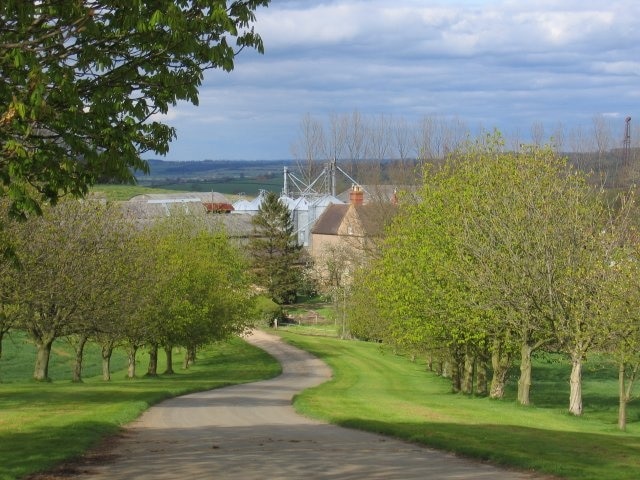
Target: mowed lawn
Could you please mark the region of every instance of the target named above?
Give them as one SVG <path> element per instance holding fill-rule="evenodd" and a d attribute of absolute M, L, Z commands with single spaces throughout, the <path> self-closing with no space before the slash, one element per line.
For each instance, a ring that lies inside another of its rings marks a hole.
<path fill-rule="evenodd" d="M 549 358 L 538 361 L 535 366 L 532 393 L 533 407 L 522 407 L 515 403 L 516 372 L 512 372 L 508 397 L 500 401 L 451 394 L 449 381 L 426 371 L 424 363 L 415 363 L 375 344 L 277 331 L 287 341 L 313 353 L 327 362 L 334 370 L 334 378 L 329 382 L 296 396 L 295 406 L 301 413 L 341 425 L 388 434 L 426 445 L 480 459 L 525 470 L 536 470 L 568 479 L 619 480 L 640 478 L 640 406 L 636 400 L 629 406 L 629 426 L 627 432 L 617 431 L 617 384 L 614 370 L 609 366 L 588 361 L 585 370 L 584 398 L 585 412 L 581 418 L 568 415 L 568 365 Z"/>
<path fill-rule="evenodd" d="M 174 354 L 176 375 L 144 377 L 148 355 L 140 352 L 139 378 L 127 381 L 124 369 L 114 372 L 110 382 L 103 382 L 99 376 L 100 364 L 97 348 L 93 347 L 87 357 L 87 374 L 92 376 L 79 385 L 70 382 L 70 370 L 73 357 L 62 340 L 53 345 L 55 353 L 51 373 L 53 381 L 49 383 L 36 383 L 30 380 L 33 364 L 33 350 L 23 338 L 17 335 L 11 340 L 5 340 L 3 357 L 0 361 L 0 452 L 0 480 L 9 480 L 19 478 L 28 474 L 50 468 L 64 460 L 78 456 L 107 436 L 118 432 L 121 426 L 135 419 L 150 406 L 164 399 L 178 395 L 273 377 L 281 371 L 280 365 L 269 355 L 239 339 L 213 345 L 199 351 L 197 363 L 188 370 L 182 370 L 179 363 L 183 360 L 179 351 Z M 113 361 L 119 368 L 124 367 L 123 353 L 119 353 Z M 166 367 L 160 364 L 159 372 Z"/>

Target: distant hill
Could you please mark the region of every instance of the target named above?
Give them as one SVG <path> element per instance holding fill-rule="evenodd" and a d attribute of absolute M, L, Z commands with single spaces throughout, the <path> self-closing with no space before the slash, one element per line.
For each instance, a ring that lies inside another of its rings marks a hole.
<path fill-rule="evenodd" d="M 150 168 L 150 174 L 146 175 L 141 172 L 136 172 L 136 179 L 142 184 L 155 183 L 159 181 L 169 181 L 177 179 L 206 180 L 229 178 L 255 177 L 265 175 L 282 174 L 284 166 L 292 165 L 292 160 L 271 160 L 259 161 L 225 160 L 181 161 L 168 161 L 156 159 L 148 160 Z"/>
<path fill-rule="evenodd" d="M 261 190 L 281 191 L 283 187 L 283 171 L 285 166 L 290 167 L 294 163 L 290 160 L 276 160 L 254 161 L 230 160 L 176 161 L 168 161 L 156 159 L 148 160 L 150 173 L 135 172 L 136 180 L 139 185 L 149 187 L 185 191 L 214 191 L 227 194 L 254 196 Z"/>

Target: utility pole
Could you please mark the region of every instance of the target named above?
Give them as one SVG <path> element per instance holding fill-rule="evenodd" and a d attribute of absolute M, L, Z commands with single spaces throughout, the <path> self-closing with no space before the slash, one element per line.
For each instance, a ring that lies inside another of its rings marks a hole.
<path fill-rule="evenodd" d="M 630 161 L 630 155 L 631 137 L 630 128 L 631 118 L 629 115 L 625 120 L 625 131 L 623 145 L 623 162 L 625 166 L 628 166 Z"/>

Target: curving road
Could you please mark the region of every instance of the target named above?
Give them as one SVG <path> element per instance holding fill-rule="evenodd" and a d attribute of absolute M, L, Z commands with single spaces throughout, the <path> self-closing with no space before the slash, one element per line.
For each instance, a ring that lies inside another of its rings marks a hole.
<path fill-rule="evenodd" d="M 137 480 L 185 479 L 339 479 L 343 480 L 368 479 L 427 479 L 434 480 L 457 479 L 525 480 L 545 477 L 500 469 L 386 437 L 325 424 L 297 415 L 291 405 L 292 396 L 301 390 L 322 383 L 331 377 L 330 369 L 320 360 L 265 333 L 256 331 L 247 340 L 267 351 L 283 364 L 283 374 L 275 379 L 188 395 L 166 401 L 150 409 L 128 427 L 122 439 L 118 441 L 107 463 L 88 466 L 82 474 L 73 478 Z"/>

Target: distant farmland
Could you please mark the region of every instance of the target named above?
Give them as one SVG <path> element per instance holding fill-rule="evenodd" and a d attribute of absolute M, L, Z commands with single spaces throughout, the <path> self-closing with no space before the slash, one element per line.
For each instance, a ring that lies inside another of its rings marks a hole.
<path fill-rule="evenodd" d="M 283 166 L 289 166 L 291 162 L 286 160 L 274 161 L 221 161 L 175 162 L 156 160 L 149 161 L 151 171 L 148 175 L 136 174 L 138 185 L 167 190 L 202 192 L 213 191 L 230 195 L 236 195 L 257 196 L 260 190 L 275 191 L 280 192 L 283 187 Z"/>
<path fill-rule="evenodd" d="M 201 192 L 217 192 L 225 194 L 253 196 L 257 196 L 260 190 L 274 191 L 279 192 L 283 189 L 283 178 L 270 178 L 266 179 L 254 178 L 234 178 L 229 179 L 194 181 L 184 181 L 173 183 L 163 184 L 162 188 L 166 190 L 171 190 Z"/>

